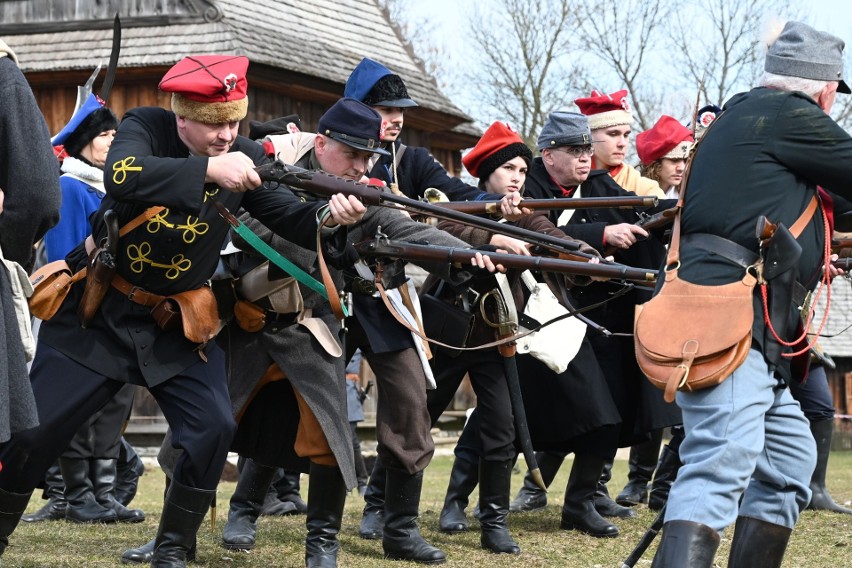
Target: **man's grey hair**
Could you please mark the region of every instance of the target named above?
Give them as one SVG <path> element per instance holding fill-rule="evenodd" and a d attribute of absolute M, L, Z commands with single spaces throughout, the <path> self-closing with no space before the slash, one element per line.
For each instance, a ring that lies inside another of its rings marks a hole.
<path fill-rule="evenodd" d="M 815 99 L 820 92 L 829 82 L 824 80 L 807 79 L 798 77 L 784 75 L 780 75 L 765 71 L 758 81 L 758 86 L 769 87 L 785 91 L 799 91 Z"/>

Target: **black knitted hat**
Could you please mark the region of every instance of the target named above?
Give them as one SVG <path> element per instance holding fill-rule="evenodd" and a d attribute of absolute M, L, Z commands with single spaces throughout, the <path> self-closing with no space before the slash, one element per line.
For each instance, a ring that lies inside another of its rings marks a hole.
<path fill-rule="evenodd" d="M 110 130 L 115 130 L 118 126 L 118 120 L 114 113 L 106 107 L 102 107 L 89 114 L 71 134 L 67 138 L 64 142 L 64 147 L 67 154 L 78 159 L 82 150 L 101 133 Z"/>
<path fill-rule="evenodd" d="M 532 160 L 532 152 L 526 144 L 518 142 L 506 146 L 495 152 L 482 160 L 477 169 L 480 180 L 484 182 L 500 166 L 516 157 L 520 157 L 524 159 L 528 168 Z"/>

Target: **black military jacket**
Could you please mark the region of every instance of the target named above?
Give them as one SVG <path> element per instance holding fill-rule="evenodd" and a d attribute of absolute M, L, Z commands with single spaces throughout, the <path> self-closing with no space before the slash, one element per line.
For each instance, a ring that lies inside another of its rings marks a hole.
<path fill-rule="evenodd" d="M 273 189 L 266 185 L 245 193 L 233 193 L 204 182 L 209 158 L 190 155 L 189 150 L 178 137 L 175 115 L 161 108 L 135 108 L 125 115 L 108 155 L 105 170 L 106 195 L 100 209 L 93 218 L 93 235 L 97 241 L 105 235 L 103 212 L 110 208 L 117 212 L 121 227 L 152 206 L 165 206 L 163 211 L 120 239 L 117 272 L 133 285 L 160 295 L 169 295 L 203 286 L 217 267 L 221 246 L 228 234 L 229 225 L 220 217 L 213 203 L 217 200 L 235 213 L 241 206 L 275 232 L 305 248 L 316 249 L 316 213 L 323 203 L 304 203 L 284 187 Z M 39 339 L 92 370 L 116 380 L 151 386 L 164 382 L 198 361 L 197 346 L 184 338 L 180 329 L 163 331 L 157 327 L 147 308 L 134 303 L 114 289 L 109 290 L 98 314 L 86 329 L 81 328 L 76 315 L 77 305 L 82 295 L 84 281 L 74 286 L 58 314 L 42 326 Z M 268 161 L 260 145 L 239 136 L 230 151 L 246 153 L 257 165 Z M 86 264 L 86 255 L 82 244 L 68 254 L 67 261 L 75 272 Z"/>

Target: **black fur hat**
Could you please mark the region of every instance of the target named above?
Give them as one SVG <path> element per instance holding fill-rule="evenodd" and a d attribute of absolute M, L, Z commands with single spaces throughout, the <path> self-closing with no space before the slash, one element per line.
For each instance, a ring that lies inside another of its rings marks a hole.
<path fill-rule="evenodd" d="M 405 85 L 401 78 L 393 73 L 382 77 L 375 83 L 363 100 L 364 103 L 370 106 L 378 106 L 399 107 L 403 108 L 417 106 L 417 104 L 410 98 Z"/>
<path fill-rule="evenodd" d="M 93 140 L 102 132 L 118 128 L 118 120 L 114 113 L 109 109 L 105 107 L 101 107 L 89 114 L 72 133 L 68 136 L 64 142 L 64 148 L 68 155 L 76 158 L 80 158 L 80 152 Z"/>

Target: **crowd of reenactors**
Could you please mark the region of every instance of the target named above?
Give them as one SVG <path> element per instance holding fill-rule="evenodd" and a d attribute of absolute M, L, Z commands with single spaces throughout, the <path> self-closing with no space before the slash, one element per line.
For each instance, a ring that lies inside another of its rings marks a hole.
<path fill-rule="evenodd" d="M 832 229 L 844 230 L 852 140 L 828 115 L 836 92 L 850 92 L 842 78 L 842 40 L 791 21 L 770 48 L 759 86 L 719 107 L 707 104 L 685 124 L 668 115 L 635 138 L 638 168 L 628 163 L 634 121 L 626 90 L 593 93 L 549 114 L 532 150 L 506 122 L 494 122 L 462 160 L 477 186 L 449 174 L 425 149 L 403 143 L 405 113 L 416 105 L 399 74 L 367 57 L 352 70 L 341 98 L 322 115 L 315 132 L 302 132 L 297 115 L 252 125 L 251 138 L 236 134 L 248 110 L 247 57 L 228 55 L 187 56 L 167 71 L 158 88 L 171 96 L 171 108 L 134 108 L 118 121 L 100 97 L 90 96 L 50 145 L 62 146 L 61 211 L 47 206 L 30 218 L 30 245 L 46 232 L 47 273 L 59 262 L 72 276 L 63 302 L 42 321 L 27 384 L 20 384 L 24 352 L 10 359 L 8 374 L 18 373 L 11 400 L 24 400 L 0 449 L 0 555 L 4 552 L 37 486 L 47 479 L 46 505 L 22 519 L 29 523 L 62 518 L 82 523 L 141 522 L 144 512 L 128 508 L 140 470 L 138 459 L 120 435 L 131 401 L 129 384 L 148 388 L 170 425 L 158 458 L 168 480 L 158 530 L 147 543 L 122 553 L 122 562 L 177 568 L 196 558 L 196 534 L 211 504 L 229 451 L 240 454 L 240 473 L 221 540 L 228 550 L 249 550 L 258 545 L 258 520 L 265 511 L 306 513 L 305 566 L 336 567 L 345 499 L 358 482 L 347 402 L 346 364 L 358 349 L 377 377 L 377 457 L 364 492 L 360 537 L 380 541 L 386 559 L 441 564 L 447 555 L 422 537 L 417 524 L 424 471 L 435 452 L 431 431 L 466 375 L 478 401 L 458 444 L 438 527 L 449 535 L 470 530 L 469 497 L 478 485 L 477 518 L 484 550 L 520 555 L 506 518 L 545 507 L 547 490 L 566 455 L 573 454 L 559 527 L 600 538 L 619 536 L 614 519 L 635 517 L 637 504 L 667 511 L 654 567 L 712 566 L 722 530 L 735 523 L 729 566 L 780 566 L 792 529 L 805 506 L 852 514 L 833 502 L 824 485 L 834 411 L 818 355 L 807 376 L 779 357 L 795 349 L 789 340 L 797 332 L 758 314 L 749 358 L 725 382 L 706 390 L 679 393 L 673 405 L 645 378 L 634 355 L 634 311 L 655 294 L 654 283 L 606 270 L 632 268 L 662 278 L 672 219 L 677 211 L 683 239 L 681 274 L 688 280 L 716 283 L 736 280 L 738 249 L 759 250 L 753 227 L 758 214 L 791 225 L 812 198 L 820 203 L 799 239 L 803 253 L 794 279 L 807 289 L 843 271 L 824 264 Z M 21 197 L 11 176 L 0 178 L 7 199 L 0 221 L 4 251 L 12 258 L 6 236 Z M 294 494 L 286 508 L 270 488 L 301 473 L 311 476 L 306 500 Z M 630 447 L 628 484 L 612 499 L 608 486 L 617 449 Z M 529 469 L 519 494 L 511 500 L 511 473 L 521 453 Z M 417 289 L 405 271 L 411 262 L 430 274 Z M 481 206 L 480 216 L 452 213 L 452 201 Z M 435 195 L 451 203 L 425 210 L 416 206 Z M 0 58 L 0 70 L 20 75 L 11 56 Z M 644 198 L 643 205 L 614 206 L 629 198 Z M 788 317 L 790 304 L 772 307 Z M 553 202 L 539 210 L 530 200 Z"/>

